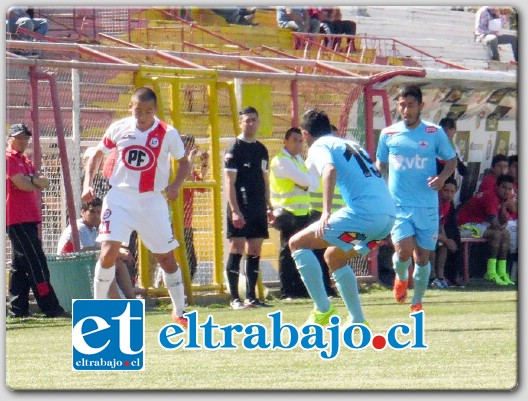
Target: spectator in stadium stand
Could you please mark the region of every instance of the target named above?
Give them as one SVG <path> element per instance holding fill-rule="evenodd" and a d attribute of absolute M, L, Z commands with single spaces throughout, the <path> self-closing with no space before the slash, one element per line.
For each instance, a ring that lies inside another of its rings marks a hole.
<path fill-rule="evenodd" d="M 186 252 L 190 271 L 191 281 L 193 280 L 196 273 L 198 263 L 194 243 L 194 231 L 192 222 L 194 210 L 194 196 L 195 192 L 202 193 L 206 192 L 205 188 L 183 188 L 184 210 L 184 235 L 186 248 Z M 208 151 L 200 151 L 197 145 L 195 145 L 195 136 L 183 134 L 182 137 L 188 159 L 191 166 L 191 171 L 187 180 L 193 182 L 202 181 L 207 173 L 209 156 Z M 200 171 L 198 172 L 193 166 L 196 158 L 198 158 L 200 163 Z"/>
<path fill-rule="evenodd" d="M 439 192 L 439 220 L 440 224 L 437 244 L 436 249 L 431 255 L 432 257 L 434 269 L 431 275 L 432 282 L 431 287 L 443 289 L 449 286 L 458 285 L 458 278 L 461 271 L 462 263 L 461 240 L 456 217 L 456 209 L 453 201 L 457 188 L 457 183 L 451 175 L 445 182 L 443 187 Z"/>
<path fill-rule="evenodd" d="M 421 113 L 424 106 L 421 89 L 416 84 L 402 87 L 397 97 L 397 108 L 403 119 L 381 131 L 376 154 L 378 169 L 385 175 L 388 169 L 388 181 L 391 194 L 396 203 L 397 213 L 396 222 L 392 230 L 391 235 L 395 250 L 393 262 L 396 275 L 393 289 L 395 298 L 398 303 L 403 303 L 407 300 L 408 269 L 414 257 L 414 271 L 413 275 L 414 291 L 411 306 L 411 312 L 422 310 L 422 300 L 429 283 L 431 269 L 430 252 L 435 250 L 439 226 L 438 197 L 437 191 L 442 189 L 447 178 L 453 174 L 457 163 L 456 154 L 449 139 L 440 126 L 421 119 Z M 441 173 L 437 175 L 436 158 L 447 160 Z"/>
<path fill-rule="evenodd" d="M 497 154 L 492 158 L 491 167 L 485 174 L 479 187 L 477 192 L 494 191 L 498 175 L 499 176 L 508 173 L 508 157 L 502 154 Z"/>
<path fill-rule="evenodd" d="M 228 23 L 232 24 L 245 25 L 256 26 L 259 24 L 253 21 L 255 17 L 256 8 L 248 8 L 230 7 L 228 8 L 210 8 L 213 12 L 223 17 Z"/>
<path fill-rule="evenodd" d="M 510 175 L 514 178 L 513 191 L 506 203 L 507 211 L 508 209 L 509 218 L 507 228 L 510 234 L 510 260 L 511 270 L 510 277 L 513 282 L 517 281 L 518 237 L 517 233 L 518 229 L 518 155 L 512 155 L 508 157 L 509 168 L 508 166 L 508 175 Z"/>
<path fill-rule="evenodd" d="M 338 7 L 328 8 L 320 7 L 318 8 L 312 8 L 308 10 L 313 18 L 317 18 L 320 22 L 320 32 L 326 34 L 356 35 L 356 22 L 349 20 L 343 20 L 340 8 Z M 327 46 L 332 48 L 338 50 L 341 42 L 341 38 L 335 38 L 337 39 L 328 41 Z M 347 45 L 351 42 L 352 38 L 347 38 Z M 352 48 L 353 52 L 356 49 Z"/>
<path fill-rule="evenodd" d="M 284 146 L 271 161 L 270 168 L 270 196 L 272 205 L 274 209 L 275 220 L 274 227 L 280 232 L 279 277 L 281 286 L 280 293 L 280 299 L 306 298 L 310 296 L 307 291 L 292 258 L 288 243 L 292 235 L 310 224 L 310 195 L 309 190 L 310 186 L 315 187 L 319 186 L 319 178 L 315 175 L 310 175 L 305 165 L 304 160 L 301 155 L 303 144 L 303 139 L 301 131 L 298 127 L 292 127 L 286 131 L 283 142 Z"/>
<path fill-rule="evenodd" d="M 72 317 L 60 304 L 50 281 L 50 273 L 39 235 L 38 225 L 42 222 L 41 209 L 37 199 L 37 192 L 49 186 L 49 179 L 36 170 L 31 161 L 24 153 L 28 147 L 32 134 L 28 127 L 23 124 L 14 124 L 9 127 L 6 151 L 6 231 L 11 243 L 11 263 L 8 292 L 9 300 L 8 317 L 26 317 L 30 316 L 29 305 L 30 288 L 40 309 L 48 317 Z"/>
<path fill-rule="evenodd" d="M 320 219 L 292 236 L 289 243 L 293 258 L 315 306 L 306 324 L 328 325 L 332 315 L 336 315 L 337 311 L 327 296 L 321 275 L 321 266 L 312 249 L 326 248 L 325 257 L 337 287 L 349 314 L 347 324 L 359 323 L 366 324 L 358 291 L 357 280 L 353 270 L 347 263 L 351 258 L 361 255 L 365 256 L 383 239 L 388 235 L 394 223 L 395 207 L 384 179 L 374 165 L 367 152 L 355 142 L 332 135 L 328 116 L 324 111 L 316 109 L 305 111 L 301 124 L 303 136 L 309 147 L 306 165 L 309 171 L 316 171 L 322 180 L 323 196 L 323 211 Z M 335 186 L 339 187 L 346 206 L 333 213 L 331 209 Z"/>
<path fill-rule="evenodd" d="M 320 27 L 320 21 L 316 18 L 311 17 L 307 9 L 301 7 L 297 8 L 285 7 L 276 7 L 277 21 L 279 28 L 289 29 L 295 32 L 315 33 L 319 33 Z"/>
<path fill-rule="evenodd" d="M 81 199 L 86 203 L 94 198 L 93 178 L 97 173 L 104 154 L 117 147 L 117 156 L 110 180 L 111 188 L 103 200 L 103 213 L 98 238 L 101 243 L 101 253 L 95 268 L 94 279 L 94 299 L 107 299 L 109 287 L 115 277 L 115 263 L 122 243 L 129 241 L 132 231 L 136 230 L 145 246 L 154 254 L 163 270 L 163 278 L 172 302 L 172 318 L 178 324 L 184 327 L 189 326 L 185 315 L 185 296 L 181 270 L 176 261 L 173 250 L 179 245 L 173 234 L 167 200 L 172 201 L 177 199 L 182 184 L 189 174 L 190 167 L 181 138 L 177 130 L 159 119 L 156 114 L 158 104 L 155 92 L 148 87 L 140 87 L 133 92 L 129 106 L 131 116 L 119 120 L 111 124 L 98 144 L 96 152 L 88 158 Z M 171 159 L 178 160 L 178 169 L 174 180 L 169 184 Z"/>
<path fill-rule="evenodd" d="M 269 238 L 268 225 L 274 222 L 273 208 L 270 200 L 269 179 L 269 156 L 267 148 L 256 137 L 260 122 L 258 112 L 253 106 L 247 106 L 239 112 L 239 124 L 242 132 L 228 144 L 224 158 L 225 186 L 227 203 L 226 214 L 227 225 L 226 236 L 229 241 L 229 251 L 226 267 L 226 273 L 229 285 L 231 298 L 230 307 L 235 310 L 258 307 L 268 307 L 265 303 L 256 297 L 256 288 L 260 267 L 260 258 L 263 240 Z M 245 271 L 246 275 L 246 291 L 247 299 L 242 303 L 238 290 L 240 270 L 240 262 L 243 256 L 246 251 Z"/>
<path fill-rule="evenodd" d="M 491 60 L 500 61 L 500 57 L 498 47 L 499 44 L 511 44 L 515 63 L 518 61 L 518 38 L 514 35 L 502 33 L 503 25 L 503 20 L 501 17 L 500 8 L 496 7 L 483 6 L 476 12 L 474 32 L 475 36 L 475 41 L 478 43 L 483 43 L 487 45 L 491 53 Z"/>
<path fill-rule="evenodd" d="M 100 243 L 96 241 L 98 233 L 98 228 L 101 218 L 102 199 L 96 198 L 89 202 L 86 202 L 81 205 L 81 216 L 77 221 L 77 228 L 79 235 L 80 247 L 80 251 L 89 251 L 100 250 Z M 113 299 L 118 299 L 125 298 L 132 299 L 136 298 L 136 293 L 133 282 L 128 268 L 134 269 L 136 260 L 124 244 L 119 250 L 119 254 L 116 260 L 116 276 L 109 290 L 109 297 Z M 61 234 L 57 247 L 57 255 L 62 255 L 74 252 L 71 225 L 68 225 Z"/>
<path fill-rule="evenodd" d="M 440 120 L 439 124 L 447 135 L 456 153 L 457 157 L 457 166 L 455 171 L 451 177 L 455 180 L 456 185 L 458 189 L 454 199 L 455 206 L 458 206 L 459 202 L 459 191 L 462 181 L 461 177 L 465 176 L 467 172 L 467 168 L 464 162 L 460 149 L 456 143 L 454 139 L 457 129 L 456 122 L 453 118 L 449 117 L 445 117 Z M 441 172 L 446 162 L 440 159 L 437 159 L 437 175 Z"/>
<path fill-rule="evenodd" d="M 506 228 L 508 223 L 509 215 L 506 205 L 513 188 L 514 178 L 509 175 L 500 175 L 497 179 L 494 189 L 490 191 L 479 192 L 462 205 L 458 212 L 458 223 L 463 236 L 481 237 L 489 240 L 486 244 L 488 249 L 487 270 L 484 278 L 499 285 L 505 285 L 514 284 L 507 272 L 507 261 L 510 244 L 510 234 Z"/>
<path fill-rule="evenodd" d="M 35 39 L 32 36 L 23 34 L 17 34 L 17 28 L 23 28 L 29 31 L 35 32 L 44 36 L 48 30 L 48 21 L 44 18 L 34 18 L 34 9 L 27 7 L 12 7 L 8 9 L 6 21 L 6 32 L 17 35 L 20 39 L 32 41 Z"/>

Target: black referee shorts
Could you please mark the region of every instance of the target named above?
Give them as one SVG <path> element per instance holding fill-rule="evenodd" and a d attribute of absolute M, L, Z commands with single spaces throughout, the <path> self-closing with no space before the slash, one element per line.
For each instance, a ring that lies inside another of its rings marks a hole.
<path fill-rule="evenodd" d="M 246 223 L 244 227 L 240 229 L 234 228 L 230 215 L 227 219 L 227 229 L 226 236 L 228 239 L 233 238 L 243 238 L 250 239 L 261 238 L 268 239 L 269 235 L 266 211 L 264 208 L 264 212 L 251 211 L 253 213 L 243 212 Z"/>

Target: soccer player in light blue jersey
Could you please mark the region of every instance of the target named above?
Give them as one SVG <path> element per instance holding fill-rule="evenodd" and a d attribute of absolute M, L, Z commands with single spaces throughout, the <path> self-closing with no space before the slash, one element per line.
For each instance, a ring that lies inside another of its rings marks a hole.
<path fill-rule="evenodd" d="M 385 175 L 388 165 L 388 182 L 390 191 L 396 203 L 397 215 L 391 236 L 395 249 L 393 264 L 396 274 L 394 285 L 394 295 L 397 302 L 404 304 L 407 298 L 408 270 L 413 257 L 415 265 L 413 275 L 414 285 L 414 292 L 411 304 L 411 312 L 422 310 L 422 300 L 428 284 L 431 267 L 428 254 L 436 248 L 439 224 L 438 217 L 438 192 L 443 186 L 445 181 L 455 170 L 457 163 L 456 154 L 448 137 L 441 127 L 435 124 L 421 120 L 420 115 L 424 105 L 420 86 L 410 85 L 400 90 L 396 104 L 403 120 L 382 130 L 378 144 L 376 166 Z M 445 166 L 441 173 L 437 175 L 436 158 L 446 160 Z"/>
<path fill-rule="evenodd" d="M 314 109 L 306 112 L 301 125 L 303 136 L 309 147 L 306 164 L 310 172 L 321 175 L 323 194 L 323 209 L 320 219 L 297 233 L 290 239 L 289 244 L 296 266 L 315 305 L 307 324 L 327 325 L 330 317 L 337 313 L 327 296 L 324 285 L 319 262 L 312 250 L 326 248 L 324 256 L 334 279 L 338 290 L 349 312 L 350 323 L 366 323 L 360 302 L 356 278 L 352 269 L 346 262 L 359 254 L 366 255 L 381 240 L 388 236 L 395 220 L 395 207 L 385 181 L 366 151 L 355 142 L 341 138 L 332 135 L 328 115 L 323 111 Z M 339 189 L 346 206 L 331 214 L 333 196 L 336 185 Z"/>

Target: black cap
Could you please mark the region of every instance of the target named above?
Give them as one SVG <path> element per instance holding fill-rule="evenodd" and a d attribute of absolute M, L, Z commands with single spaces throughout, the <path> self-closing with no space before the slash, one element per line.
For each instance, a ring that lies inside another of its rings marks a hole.
<path fill-rule="evenodd" d="M 23 124 L 19 123 L 17 124 L 12 124 L 10 127 L 8 135 L 12 137 L 16 136 L 22 133 L 25 133 L 32 137 L 32 134 L 28 127 Z"/>

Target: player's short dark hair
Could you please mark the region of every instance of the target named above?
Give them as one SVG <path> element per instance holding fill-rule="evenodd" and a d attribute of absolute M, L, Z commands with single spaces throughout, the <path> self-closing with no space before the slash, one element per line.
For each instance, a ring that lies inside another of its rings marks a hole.
<path fill-rule="evenodd" d="M 503 175 L 499 175 L 497 178 L 496 186 L 500 186 L 503 182 L 514 184 L 515 180 L 513 176 L 506 174 L 501 174 Z"/>
<path fill-rule="evenodd" d="M 101 207 L 102 205 L 102 200 L 99 198 L 97 197 L 92 200 L 91 201 L 82 203 L 81 207 L 81 211 L 86 211 L 90 209 L 90 207 Z"/>
<path fill-rule="evenodd" d="M 444 130 L 449 129 L 456 129 L 456 122 L 453 118 L 449 117 L 445 117 L 440 120 L 439 124 Z"/>
<path fill-rule="evenodd" d="M 301 125 L 302 129 L 306 130 L 312 137 L 320 137 L 331 133 L 331 127 L 330 122 L 328 116 L 324 111 L 317 109 L 312 109 L 305 112 L 303 116 Z"/>
<path fill-rule="evenodd" d="M 301 134 L 301 129 L 297 127 L 291 127 L 286 131 L 284 139 L 288 140 L 293 134 Z"/>
<path fill-rule="evenodd" d="M 491 167 L 493 167 L 500 162 L 509 162 L 508 157 L 502 154 L 495 154 L 497 155 L 493 156 L 491 164 Z"/>
<path fill-rule="evenodd" d="M 248 106 L 239 111 L 239 116 L 242 117 L 243 115 L 250 114 L 256 114 L 258 118 L 258 112 L 255 107 L 249 106 Z"/>
<path fill-rule="evenodd" d="M 133 93 L 131 97 L 133 101 L 144 102 L 154 101 L 154 102 L 157 106 L 157 96 L 155 92 L 150 88 L 146 87 L 141 87 L 136 89 Z"/>
<path fill-rule="evenodd" d="M 509 166 L 513 165 L 514 163 L 518 163 L 518 155 L 510 155 L 508 158 L 508 162 Z"/>
<path fill-rule="evenodd" d="M 408 97 L 410 96 L 415 98 L 418 103 L 422 103 L 422 93 L 421 88 L 417 85 L 412 84 L 414 85 L 408 85 L 404 87 L 400 90 L 398 94 L 398 98 L 403 98 Z"/>
<path fill-rule="evenodd" d="M 454 177 L 452 176 L 451 176 L 449 177 L 445 180 L 444 185 L 449 184 L 451 184 L 455 186 L 456 189 L 458 186 L 456 181 Z"/>

